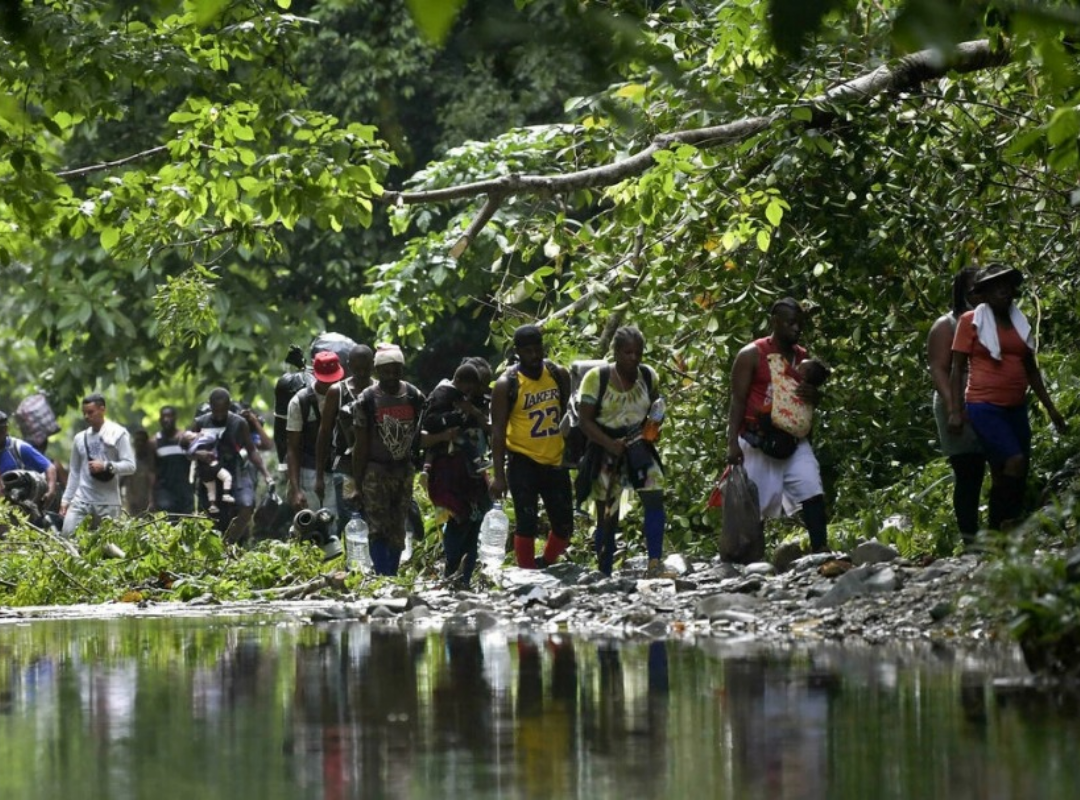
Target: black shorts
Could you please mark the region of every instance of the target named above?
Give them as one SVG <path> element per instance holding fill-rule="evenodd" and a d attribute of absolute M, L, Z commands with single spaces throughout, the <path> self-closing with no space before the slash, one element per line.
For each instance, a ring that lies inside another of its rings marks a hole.
<path fill-rule="evenodd" d="M 538 532 L 539 500 L 542 499 L 554 534 L 569 541 L 573 530 L 573 492 L 569 471 L 563 467 L 543 465 L 523 455 L 511 452 L 509 456 L 507 478 L 516 516 L 516 534 L 524 537 L 535 538 Z"/>

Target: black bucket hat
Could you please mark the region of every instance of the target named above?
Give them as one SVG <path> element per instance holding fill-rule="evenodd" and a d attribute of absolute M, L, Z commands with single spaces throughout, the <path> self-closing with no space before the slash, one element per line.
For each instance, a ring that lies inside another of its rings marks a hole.
<path fill-rule="evenodd" d="M 990 283 L 1002 280 L 1009 282 L 1015 288 L 1019 287 L 1024 281 L 1024 276 L 1018 269 L 1001 264 L 992 264 L 979 270 L 972 287 L 976 291 Z"/>

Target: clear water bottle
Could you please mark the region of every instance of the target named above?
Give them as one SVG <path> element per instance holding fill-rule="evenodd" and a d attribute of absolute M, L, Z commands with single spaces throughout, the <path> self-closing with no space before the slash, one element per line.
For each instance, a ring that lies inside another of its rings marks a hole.
<path fill-rule="evenodd" d="M 663 397 L 658 397 L 651 405 L 646 418 L 642 431 L 642 437 L 645 441 L 654 442 L 659 438 L 660 428 L 664 420 L 666 411 L 666 405 Z"/>
<path fill-rule="evenodd" d="M 373 566 L 369 548 L 369 526 L 359 513 L 353 513 L 345 529 L 347 566 L 350 572 L 361 572 L 365 574 L 371 574 Z"/>
<path fill-rule="evenodd" d="M 496 502 L 483 518 L 481 525 L 479 539 L 479 560 L 489 572 L 494 572 L 500 567 L 504 559 L 506 550 L 506 542 L 509 531 L 509 521 L 500 502 Z"/>

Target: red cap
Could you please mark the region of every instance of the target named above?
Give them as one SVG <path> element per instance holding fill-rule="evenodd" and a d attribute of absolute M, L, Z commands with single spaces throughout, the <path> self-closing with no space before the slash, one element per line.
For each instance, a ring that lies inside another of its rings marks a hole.
<path fill-rule="evenodd" d="M 315 354 L 313 361 L 313 370 L 316 380 L 323 383 L 333 383 L 339 381 L 344 377 L 345 373 L 340 363 L 339 357 L 335 353 L 327 351 L 323 351 Z"/>

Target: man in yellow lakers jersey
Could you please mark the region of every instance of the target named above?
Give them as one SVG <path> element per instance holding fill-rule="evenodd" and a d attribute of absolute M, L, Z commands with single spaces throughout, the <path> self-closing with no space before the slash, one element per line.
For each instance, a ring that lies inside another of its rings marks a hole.
<path fill-rule="evenodd" d="M 554 563 L 567 547 L 573 528 L 573 505 L 572 486 L 568 470 L 562 466 L 564 444 L 559 424 L 571 393 L 568 370 L 545 359 L 542 332 L 536 325 L 524 325 L 515 330 L 513 342 L 519 362 L 512 366 L 497 380 L 493 390 L 491 407 L 494 480 L 491 485 L 492 496 L 499 499 L 509 487 L 516 514 L 514 545 L 516 561 L 521 568 L 537 568 Z M 544 504 L 552 529 L 541 560 L 535 554 L 540 498 Z"/>

